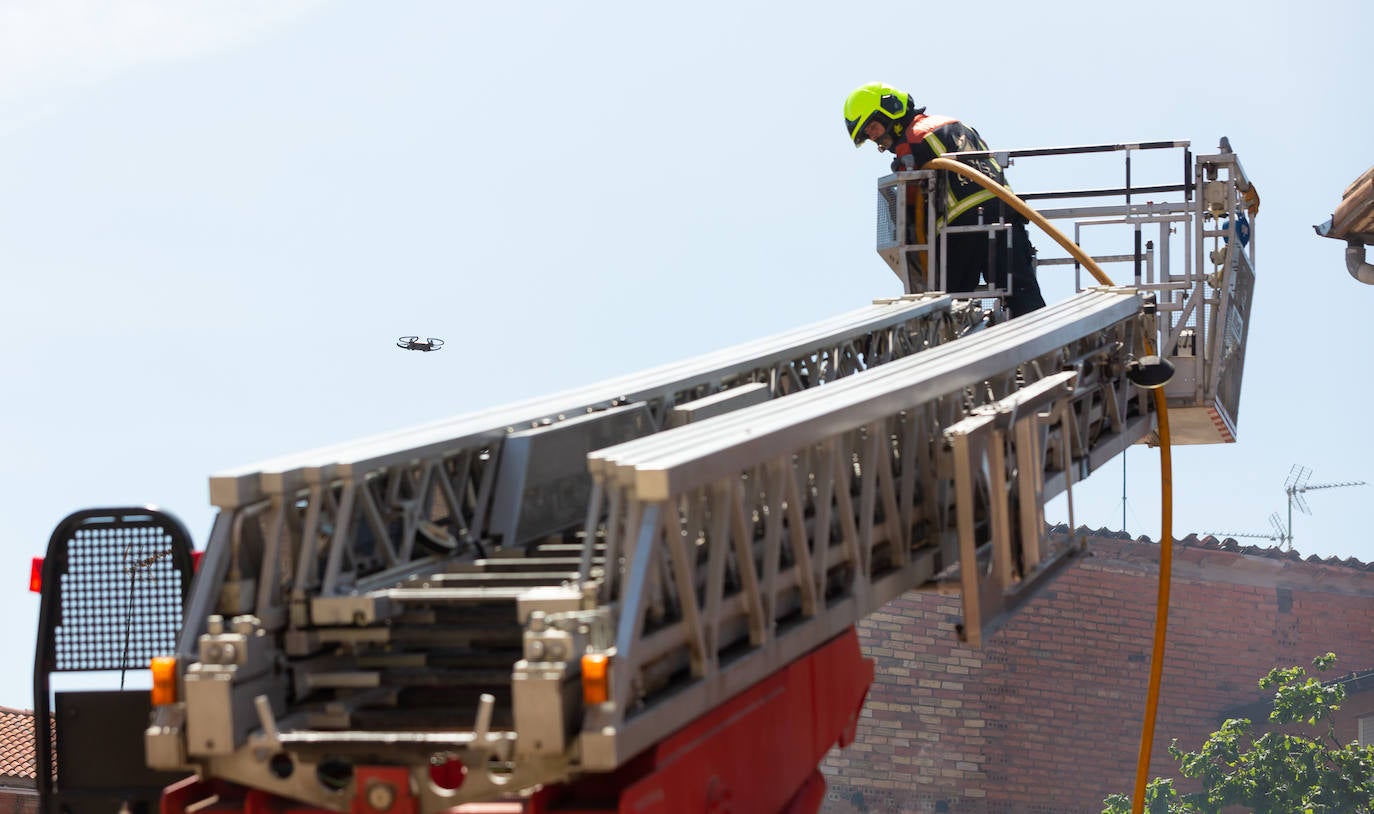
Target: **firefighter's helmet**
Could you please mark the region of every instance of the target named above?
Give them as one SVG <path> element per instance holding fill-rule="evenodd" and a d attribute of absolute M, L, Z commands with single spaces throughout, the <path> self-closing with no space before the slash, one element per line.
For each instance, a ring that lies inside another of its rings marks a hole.
<path fill-rule="evenodd" d="M 844 115 L 847 132 L 857 148 L 869 138 L 865 130 L 872 121 L 877 120 L 884 124 L 888 132 L 894 139 L 900 136 L 905 126 L 914 115 L 924 112 L 924 108 L 916 108 L 913 97 L 909 94 L 883 83 L 873 82 L 861 86 L 849 94 L 844 103 Z"/>

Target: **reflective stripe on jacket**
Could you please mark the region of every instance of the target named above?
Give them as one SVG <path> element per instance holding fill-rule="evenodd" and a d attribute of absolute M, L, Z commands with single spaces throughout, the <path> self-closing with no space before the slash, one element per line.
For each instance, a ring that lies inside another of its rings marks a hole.
<path fill-rule="evenodd" d="M 976 130 L 951 117 L 921 114 L 916 116 L 894 146 L 893 170 L 908 169 L 919 169 L 932 159 L 948 152 L 985 151 L 989 149 Z M 944 173 L 948 192 L 945 201 L 944 213 L 938 225 L 954 222 L 980 205 L 996 197 L 975 182 L 954 173 Z M 1007 185 L 1001 166 L 991 157 L 959 158 L 959 160 L 977 169 L 999 183 Z"/>

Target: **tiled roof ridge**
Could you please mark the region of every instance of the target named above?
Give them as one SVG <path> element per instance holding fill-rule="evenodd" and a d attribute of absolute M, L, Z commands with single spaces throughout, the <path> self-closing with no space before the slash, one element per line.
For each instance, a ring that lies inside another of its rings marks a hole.
<path fill-rule="evenodd" d="M 1218 537 L 1209 533 L 1201 537 L 1195 532 L 1185 536 L 1173 538 L 1176 544 L 1191 548 L 1222 551 L 1277 560 L 1309 563 L 1348 568 L 1361 571 L 1374 571 L 1374 563 L 1367 563 L 1353 557 L 1341 558 L 1333 556 L 1323 558 L 1314 554 L 1303 557 L 1298 551 L 1284 550 L 1277 546 L 1261 546 L 1241 543 L 1229 536 Z M 1100 538 L 1124 540 L 1156 545 L 1156 540 L 1144 535 L 1134 537 L 1123 531 L 1113 531 L 1104 527 L 1094 530 L 1081 525 L 1074 529 L 1074 533 Z M 1051 533 L 1065 533 L 1069 530 L 1066 524 L 1057 524 L 1051 527 Z"/>

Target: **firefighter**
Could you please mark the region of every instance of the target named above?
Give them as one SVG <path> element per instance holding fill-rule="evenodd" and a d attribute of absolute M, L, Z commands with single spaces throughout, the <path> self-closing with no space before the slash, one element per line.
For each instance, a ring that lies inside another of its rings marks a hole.
<path fill-rule="evenodd" d="M 954 173 L 943 173 L 947 191 L 937 225 L 965 226 L 983 222 L 1007 221 L 1012 228 L 994 231 L 991 270 L 987 235 L 978 231 L 947 234 L 947 287 L 950 292 L 965 293 L 976 289 L 980 277 L 998 288 L 1006 289 L 1009 270 L 1013 287 L 1005 302 L 1012 316 L 1020 316 L 1045 305 L 1034 271 L 1033 250 L 1026 229 L 1026 219 L 977 183 Z M 894 171 L 919 169 L 935 157 L 947 152 L 984 151 L 989 149 L 976 130 L 953 118 L 926 114 L 924 107 L 916 107 L 911 95 L 885 84 L 869 82 L 852 92 L 845 101 L 844 114 L 847 133 L 857 147 L 871 140 L 881 152 L 891 152 L 895 155 L 890 168 Z M 1007 185 L 1002 169 L 993 157 L 959 158 L 999 183 Z M 1008 258 L 1007 239 L 1010 231 L 1011 251 Z"/>

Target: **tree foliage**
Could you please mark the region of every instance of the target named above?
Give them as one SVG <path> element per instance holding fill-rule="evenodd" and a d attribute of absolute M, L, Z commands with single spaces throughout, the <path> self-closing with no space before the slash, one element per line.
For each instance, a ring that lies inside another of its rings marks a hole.
<path fill-rule="evenodd" d="M 1173 741 L 1168 752 L 1177 762 L 1180 776 L 1201 780 L 1201 792 L 1180 794 L 1171 778 L 1156 778 L 1147 785 L 1145 810 L 1154 814 L 1215 814 L 1238 807 L 1257 812 L 1316 814 L 1374 814 L 1374 747 L 1353 742 L 1342 744 L 1335 736 L 1331 715 L 1345 699 L 1345 688 L 1341 683 L 1324 683 L 1299 666 L 1272 669 L 1258 684 L 1261 688 L 1274 690 L 1273 707 L 1261 732 L 1247 718 L 1228 719 L 1196 751 L 1184 752 Z M 1127 795 L 1113 794 L 1104 801 L 1104 814 L 1130 814 L 1132 801 Z M 1312 660 L 1315 673 L 1329 670 L 1337 658 L 1329 653 Z"/>

